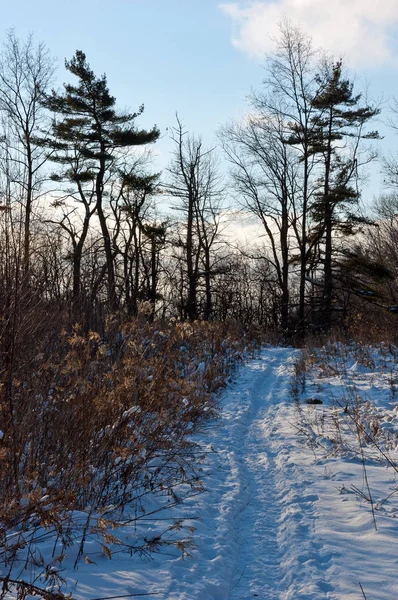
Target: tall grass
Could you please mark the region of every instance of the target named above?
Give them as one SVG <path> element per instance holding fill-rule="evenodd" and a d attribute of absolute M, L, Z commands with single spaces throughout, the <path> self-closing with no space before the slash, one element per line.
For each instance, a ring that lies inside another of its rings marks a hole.
<path fill-rule="evenodd" d="M 77 325 L 56 335 L 43 336 L 43 342 L 27 345 L 25 360 L 22 353 L 14 368 L 7 402 L 3 399 L 0 410 L 0 579 L 3 599 L 11 591 L 21 598 L 28 593 L 38 595 L 43 588 L 48 597 L 56 597 L 63 585 L 60 566 L 66 558 L 77 566 L 80 560 L 91 561 L 85 547 L 96 539 L 104 555 L 110 558 L 115 549 L 147 554 L 171 544 L 186 554 L 192 544 L 191 534 L 187 534 L 178 515 L 158 536 L 146 536 L 144 524 L 138 531 L 136 525 L 153 515 L 154 520 L 160 511 L 179 506 L 187 496 L 203 491 L 200 466 L 204 453 L 194 436 L 217 414 L 217 392 L 224 384 L 248 349 L 254 349 L 254 343 L 239 327 L 209 323 L 149 322 L 143 313 L 135 319 L 124 323 L 113 317 L 108 319 L 103 333 L 91 331 L 86 333 Z M 117 528 L 128 525 L 135 527 L 135 535 L 125 542 L 117 537 Z M 4 371 L 4 379 L 10 376 Z"/>

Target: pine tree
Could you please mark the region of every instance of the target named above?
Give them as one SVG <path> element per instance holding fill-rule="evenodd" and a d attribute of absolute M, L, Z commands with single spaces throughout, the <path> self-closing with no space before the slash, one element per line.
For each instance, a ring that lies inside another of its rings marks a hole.
<path fill-rule="evenodd" d="M 78 50 L 70 61 L 65 62 L 66 69 L 79 80 L 77 85 L 64 84 L 64 92 L 60 94 L 54 91 L 45 100 L 45 105 L 57 115 L 53 125 L 52 136 L 43 141 L 52 151 L 52 159 L 64 167 L 57 179 L 73 183 L 77 188 L 78 194 L 86 209 L 90 206 L 90 193 L 94 203 L 94 209 L 98 217 L 103 241 L 106 264 L 108 300 L 111 308 L 115 309 L 117 305 L 114 254 L 106 214 L 105 202 L 107 194 L 106 186 L 111 173 L 116 173 L 118 169 L 118 160 L 123 152 L 125 162 L 125 151 L 130 148 L 155 142 L 159 136 L 159 131 L 156 126 L 149 130 L 138 130 L 135 126 L 135 119 L 142 114 L 144 108 L 142 105 L 137 112 L 122 114 L 115 109 L 116 100 L 109 92 L 106 75 L 97 77 L 91 69 L 83 52 Z"/>
<path fill-rule="evenodd" d="M 350 210 L 357 205 L 360 194 L 355 185 L 358 165 L 358 147 L 360 139 L 375 139 L 379 137 L 376 131 L 363 133 L 364 124 L 380 112 L 372 106 L 360 106 L 361 94 L 354 95 L 352 82 L 342 76 L 342 61 L 330 65 L 326 65 L 327 73 L 318 77 L 319 87 L 318 92 L 311 103 L 316 113 L 312 118 L 312 152 L 321 158 L 320 188 L 312 208 L 312 215 L 315 225 L 313 232 L 318 248 L 322 248 L 323 279 L 322 300 L 322 323 L 325 330 L 330 329 L 333 297 L 333 260 L 334 252 L 333 245 L 334 233 L 352 233 L 358 219 Z M 348 143 L 350 139 L 354 142 L 350 147 Z"/>

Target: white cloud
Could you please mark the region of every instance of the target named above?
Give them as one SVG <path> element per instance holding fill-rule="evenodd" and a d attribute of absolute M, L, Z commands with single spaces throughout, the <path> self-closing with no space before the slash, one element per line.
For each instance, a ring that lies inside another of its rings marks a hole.
<path fill-rule="evenodd" d="M 347 57 L 351 65 L 374 67 L 398 60 L 396 40 L 398 21 L 398 0 L 270 0 L 266 2 L 243 3 L 221 3 L 220 8 L 231 17 L 237 28 L 233 41 L 236 47 L 256 57 L 261 57 L 267 52 L 273 49 L 273 38 L 278 37 L 278 25 L 286 16 L 293 25 L 299 25 L 302 30 L 311 35 L 315 47 L 321 47 L 332 52 L 337 57 Z"/>

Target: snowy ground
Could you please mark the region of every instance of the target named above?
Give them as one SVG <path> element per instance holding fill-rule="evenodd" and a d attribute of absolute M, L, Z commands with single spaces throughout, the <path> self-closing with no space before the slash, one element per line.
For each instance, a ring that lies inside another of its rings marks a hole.
<path fill-rule="evenodd" d="M 364 434 L 356 446 L 355 432 L 359 426 L 350 426 L 351 415 L 341 399 L 359 389 L 364 401 L 355 396 L 361 421 L 359 427 L 368 427 L 392 463 L 397 458 L 395 424 L 396 416 L 394 379 L 397 361 L 388 358 L 378 373 L 375 364 L 367 367 L 346 359 L 343 378 L 336 362 L 319 370 L 320 359 L 315 357 L 312 370 L 307 372 L 305 389 L 296 390 L 300 406 L 292 398 L 292 377 L 300 352 L 291 349 L 268 347 L 258 357 L 242 367 L 235 381 L 222 395 L 222 418 L 210 426 L 204 437 L 209 453 L 203 476 L 207 492 L 188 500 L 181 508 L 181 516 L 194 530 L 195 549 L 183 559 L 173 550 L 154 555 L 151 561 L 114 554 L 111 560 L 99 555 L 92 564 L 84 564 L 76 571 L 65 573 L 70 583 L 69 590 L 77 600 L 131 597 L 141 594 L 172 600 L 309 600 L 342 599 L 393 600 L 398 598 L 398 506 L 394 492 L 398 488 L 396 472 Z M 375 514 L 377 531 L 374 526 L 369 491 Z M 323 404 L 306 405 L 309 398 Z M 348 376 L 351 387 L 347 387 L 345 380 Z"/>

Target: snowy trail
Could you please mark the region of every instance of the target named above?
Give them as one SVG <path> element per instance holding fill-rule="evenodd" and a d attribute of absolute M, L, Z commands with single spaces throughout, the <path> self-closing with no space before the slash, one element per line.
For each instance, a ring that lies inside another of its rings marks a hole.
<path fill-rule="evenodd" d="M 273 370 L 281 365 L 275 356 L 268 362 L 264 360 L 253 383 L 248 400 L 251 404 L 252 410 L 251 421 L 242 436 L 242 453 L 239 457 L 241 476 L 247 483 L 247 501 L 242 508 L 241 519 L 237 529 L 237 536 L 239 547 L 236 572 L 229 596 L 230 600 L 249 598 L 260 595 L 271 600 L 279 598 L 282 577 L 280 565 L 281 554 L 278 542 L 277 526 L 280 516 L 280 508 L 275 477 L 277 469 L 274 452 L 270 448 L 267 438 L 272 435 L 275 428 L 273 421 L 275 410 L 272 404 L 287 392 L 279 377 L 275 377 Z"/>
<path fill-rule="evenodd" d="M 307 492 L 308 482 L 292 460 L 289 451 L 289 441 L 282 433 L 294 410 L 289 392 L 291 372 L 295 351 L 282 348 L 265 349 L 260 358 L 251 362 L 225 396 L 222 421 L 216 424 L 211 442 L 218 451 L 219 465 L 208 478 L 208 491 L 201 507 L 201 521 L 196 536 L 198 546 L 194 556 L 194 566 L 187 561 L 173 572 L 166 596 L 177 600 L 247 600 L 257 597 L 263 600 L 323 600 L 337 597 L 331 595 L 332 587 L 327 580 L 327 569 L 331 556 L 322 556 L 322 546 L 313 541 L 314 517 L 312 508 L 318 497 Z"/>
<path fill-rule="evenodd" d="M 190 498 L 178 508 L 180 517 L 195 529 L 193 536 L 196 546 L 190 557 L 176 556 L 175 551 L 156 553 L 150 562 L 123 555 L 112 561 L 99 557 L 98 564 L 83 565 L 69 576 L 77 582 L 69 588 L 76 600 L 152 593 L 165 600 L 351 600 L 363 600 L 360 584 L 365 589 L 367 600 L 396 600 L 398 596 L 398 494 L 398 478 L 377 461 L 369 462 L 368 473 L 376 501 L 381 501 L 377 519 L 378 527 L 375 532 L 368 503 L 359 495 L 352 493 L 352 484 L 364 490 L 361 461 L 340 453 L 327 456 L 317 453 L 297 429 L 300 419 L 290 393 L 294 362 L 298 351 L 268 346 L 254 359 L 241 368 L 236 379 L 223 393 L 221 418 L 210 425 L 199 440 L 209 450 L 203 476 L 207 492 Z M 330 389 L 326 386 L 321 409 L 312 413 L 314 418 L 323 418 L 325 423 L 337 414 L 330 403 Z M 324 382 L 314 381 L 305 392 L 319 395 Z M 398 407 L 397 403 L 397 461 L 398 465 Z M 388 426 L 396 413 L 391 409 Z M 391 495 L 391 503 L 384 504 Z"/>

